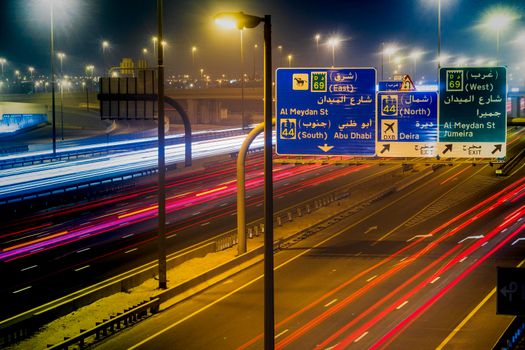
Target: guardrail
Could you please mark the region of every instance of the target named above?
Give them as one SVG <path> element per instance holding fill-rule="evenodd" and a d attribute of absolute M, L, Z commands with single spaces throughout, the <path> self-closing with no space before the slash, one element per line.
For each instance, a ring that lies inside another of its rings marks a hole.
<path fill-rule="evenodd" d="M 500 338 L 496 343 L 493 348 L 493 350 L 508 350 L 517 349 L 519 345 L 522 345 L 518 348 L 523 349 L 523 337 L 525 334 L 525 318 L 519 316 L 514 318 L 514 319 Z"/>
<path fill-rule="evenodd" d="M 90 345 L 86 341 L 93 337 L 92 342 L 97 342 L 122 330 L 136 323 L 141 321 L 158 312 L 160 304 L 160 298 L 155 298 L 148 302 L 144 302 L 112 317 L 109 319 L 97 324 L 94 328 L 87 330 L 81 330 L 80 334 L 71 338 L 65 338 L 63 342 L 52 346 L 48 345 L 46 348 L 56 350 L 69 349 L 70 346 L 78 346 L 80 348 L 84 348 Z"/>

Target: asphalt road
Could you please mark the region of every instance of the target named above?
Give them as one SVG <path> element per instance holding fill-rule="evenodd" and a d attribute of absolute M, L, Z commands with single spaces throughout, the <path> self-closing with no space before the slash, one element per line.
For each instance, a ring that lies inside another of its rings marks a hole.
<path fill-rule="evenodd" d="M 489 293 L 495 286 L 496 266 L 517 266 L 525 256 L 525 244 L 512 244 L 518 237 L 525 236 L 524 213 L 525 170 L 523 166 L 508 178 L 496 178 L 489 166 L 458 165 L 432 174 L 427 178 L 400 191 L 275 254 L 276 349 L 335 349 L 346 348 L 433 349 L 437 347 L 469 349 L 491 348 L 512 317 L 498 316 L 489 307 L 493 301 Z M 129 348 L 152 349 L 262 349 L 263 293 L 262 266 L 258 264 L 111 338 L 99 345 L 101 349 Z M 517 147 L 524 147 L 522 138 Z M 488 295 L 487 302 L 480 304 Z"/>

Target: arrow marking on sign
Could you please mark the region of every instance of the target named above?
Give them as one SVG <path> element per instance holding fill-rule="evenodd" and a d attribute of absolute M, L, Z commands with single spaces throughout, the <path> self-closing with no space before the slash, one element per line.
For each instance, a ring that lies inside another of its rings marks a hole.
<path fill-rule="evenodd" d="M 445 154 L 450 151 L 452 151 L 453 145 L 451 144 L 446 144 L 445 146 L 445 150 L 441 153 Z"/>
<path fill-rule="evenodd" d="M 512 294 L 516 293 L 518 289 L 518 284 L 515 282 L 510 282 L 508 288 L 505 286 L 504 288 L 500 289 L 500 291 L 503 295 L 503 296 L 507 298 L 507 294 L 510 302 L 512 302 Z"/>
<path fill-rule="evenodd" d="M 334 146 L 329 146 L 326 143 L 322 146 L 316 146 L 319 148 L 323 151 L 326 152 L 330 151 L 333 147 L 334 149 Z"/>
<path fill-rule="evenodd" d="M 379 152 L 382 154 L 386 151 L 390 151 L 390 144 L 385 144 L 384 146 L 383 144 L 383 149 Z"/>
<path fill-rule="evenodd" d="M 373 227 L 369 227 L 364 233 L 366 234 L 374 230 L 377 230 L 378 228 L 378 226 L 371 226 Z"/>
<path fill-rule="evenodd" d="M 463 242 L 469 239 L 480 239 L 484 237 L 484 235 L 479 235 L 477 236 L 469 236 L 459 241 L 458 244 Z"/>
<path fill-rule="evenodd" d="M 491 153 L 493 154 L 497 152 L 501 152 L 502 148 L 502 145 L 500 144 L 494 145 L 495 148 L 494 149 Z"/>

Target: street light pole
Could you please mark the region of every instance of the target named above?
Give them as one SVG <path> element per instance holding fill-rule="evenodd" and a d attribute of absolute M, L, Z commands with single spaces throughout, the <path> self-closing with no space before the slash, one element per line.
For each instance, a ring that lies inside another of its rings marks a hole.
<path fill-rule="evenodd" d="M 320 34 L 316 34 L 315 36 L 316 44 L 316 66 L 319 66 L 319 46 Z"/>
<path fill-rule="evenodd" d="M 241 28 L 240 31 L 240 52 L 241 80 L 241 129 L 244 130 L 245 128 L 245 123 L 244 102 L 244 60 L 243 39 L 243 28 Z"/>
<path fill-rule="evenodd" d="M 273 250 L 273 184 L 272 129 L 272 62 L 271 39 L 271 16 L 267 15 L 260 17 L 240 13 L 221 13 L 215 16 L 215 22 L 220 25 L 230 28 L 236 28 L 240 29 L 249 28 L 254 28 L 264 21 L 264 75 L 264 147 L 264 350 L 274 350 L 274 273 Z"/>
<path fill-rule="evenodd" d="M 437 34 L 438 38 L 437 49 L 438 69 L 438 71 L 441 66 L 441 0 L 438 0 L 438 4 L 437 29 Z"/>
<path fill-rule="evenodd" d="M 500 65 L 499 64 L 500 48 L 500 30 L 499 27 L 496 31 L 496 66 Z"/>
<path fill-rule="evenodd" d="M 159 289 L 167 289 L 166 254 L 166 203 L 165 180 L 166 176 L 165 153 L 165 138 L 164 115 L 164 76 L 163 53 L 164 45 L 158 45 L 158 70 L 157 74 L 158 92 L 158 168 L 159 175 L 158 180 L 158 245 L 159 257 L 158 261 L 159 277 Z M 163 40 L 163 0 L 157 0 L 157 20 L 158 40 L 161 44 Z"/>
<path fill-rule="evenodd" d="M 384 80 L 384 57 L 385 51 L 384 42 L 382 42 L 381 59 L 381 80 Z"/>
<path fill-rule="evenodd" d="M 52 102 L 52 145 L 53 155 L 57 154 L 56 153 L 56 113 L 55 108 L 56 110 L 55 95 L 55 83 L 54 60 L 54 54 L 55 56 L 54 49 L 54 9 L 53 0 L 50 3 L 50 55 L 51 63 L 51 80 Z"/>

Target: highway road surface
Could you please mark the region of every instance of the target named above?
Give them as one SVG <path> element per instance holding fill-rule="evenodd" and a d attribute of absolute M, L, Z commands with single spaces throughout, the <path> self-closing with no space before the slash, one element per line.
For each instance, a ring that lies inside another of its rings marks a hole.
<path fill-rule="evenodd" d="M 525 236 L 525 170 L 523 163 L 509 177 L 499 179 L 493 175 L 494 169 L 487 165 L 457 165 L 432 174 L 425 179 L 374 204 L 365 210 L 350 215 L 331 226 L 275 254 L 276 281 L 275 334 L 276 349 L 436 349 L 490 349 L 513 318 L 508 316 L 497 316 L 494 310 L 496 266 L 522 266 L 525 255 L 525 243 L 517 239 Z M 262 264 L 257 265 L 233 276 L 195 296 L 103 342 L 98 348 L 165 349 L 261 349 L 263 345 L 263 293 Z M 523 147 L 523 139 L 517 141 L 518 147 Z"/>

